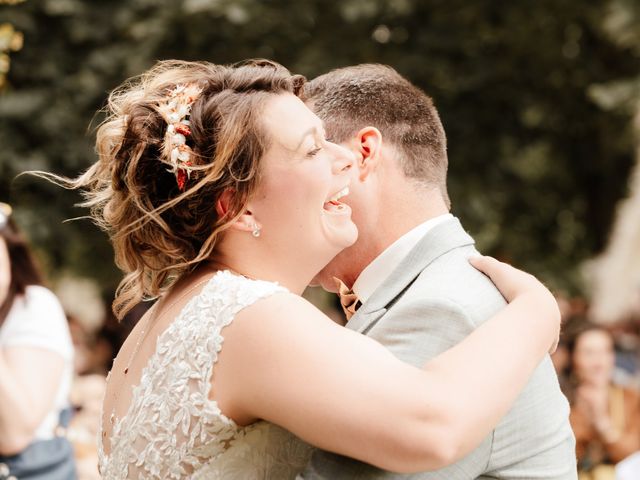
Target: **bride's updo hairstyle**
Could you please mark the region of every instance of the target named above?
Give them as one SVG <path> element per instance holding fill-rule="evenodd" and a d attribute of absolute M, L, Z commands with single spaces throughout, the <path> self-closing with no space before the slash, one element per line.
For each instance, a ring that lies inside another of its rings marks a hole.
<path fill-rule="evenodd" d="M 272 95 L 287 92 L 297 95 L 304 83 L 304 77 L 294 75 L 277 63 L 266 60 L 253 60 L 230 66 L 224 66 L 203 62 L 163 61 L 139 77 L 129 80 L 112 92 L 107 105 L 107 118 L 97 131 L 96 149 L 99 159 L 82 175 L 66 184 L 74 188 L 82 188 L 85 199 L 82 205 L 90 207 L 92 217 L 109 235 L 115 251 L 116 265 L 126 273 L 116 293 L 113 308 L 119 319 L 140 300 L 156 297 L 171 286 L 179 277 L 210 256 L 221 233 L 240 216 L 260 180 L 260 162 L 270 142 L 261 122 L 261 113 L 266 102 Z M 176 160 L 165 144 L 168 122 L 162 111 L 175 93 L 186 87 L 199 93 L 189 100 L 189 109 L 182 110 L 188 130 L 181 139 L 187 147 L 188 159 L 182 172 L 176 170 Z M 216 211 L 217 200 L 226 189 L 233 192 L 229 211 L 221 218 Z"/>

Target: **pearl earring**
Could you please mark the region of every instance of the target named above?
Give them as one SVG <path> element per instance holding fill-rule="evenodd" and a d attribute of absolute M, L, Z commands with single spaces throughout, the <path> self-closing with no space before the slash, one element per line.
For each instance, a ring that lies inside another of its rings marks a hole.
<path fill-rule="evenodd" d="M 258 238 L 260 235 L 260 227 L 255 223 L 254 222 L 252 234 L 255 238 Z"/>

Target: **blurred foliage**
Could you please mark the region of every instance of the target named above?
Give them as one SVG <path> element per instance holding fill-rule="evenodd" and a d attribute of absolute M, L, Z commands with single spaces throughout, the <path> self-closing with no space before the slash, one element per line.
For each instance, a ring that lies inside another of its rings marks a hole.
<path fill-rule="evenodd" d="M 0 23 L 0 92 L 6 84 L 6 78 L 10 65 L 10 60 L 9 53 L 19 51 L 23 45 L 23 36 L 21 32 L 17 32 L 10 23 Z M 17 3 L 21 0 L 0 0 L 0 4 L 12 3 Z"/>
<path fill-rule="evenodd" d="M 346 0 L 337 3 L 318 0 L 113 0 L 106 2 L 71 0 L 40 0 L 0 9 L 0 22 L 8 22 L 25 35 L 24 49 L 13 54 L 8 86 L 0 100 L 0 199 L 11 201 L 36 245 L 46 253 L 52 273 L 67 269 L 96 278 L 109 290 L 119 278 L 112 265 L 112 254 L 103 234 L 85 220 L 61 224 L 64 219 L 87 214 L 73 207 L 79 196 L 28 176 L 14 177 L 24 170 L 39 168 L 73 176 L 93 162 L 92 137 L 108 92 L 127 77 L 142 72 L 160 58 L 202 59 L 225 64 L 249 57 L 269 57 L 310 78 L 338 66 L 374 61 L 391 65 L 435 98 L 449 136 L 450 188 L 454 213 L 460 217 L 485 252 L 504 257 L 546 279 L 553 287 L 580 290 L 580 264 L 604 247 L 616 202 L 626 194 L 627 179 L 633 160 L 631 110 L 639 95 L 640 51 L 640 4 L 635 0 L 546 0 L 513 2 L 504 0 Z"/>

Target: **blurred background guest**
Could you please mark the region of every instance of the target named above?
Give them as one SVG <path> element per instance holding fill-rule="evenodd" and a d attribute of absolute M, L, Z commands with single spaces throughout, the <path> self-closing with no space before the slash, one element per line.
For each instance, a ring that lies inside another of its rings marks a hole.
<path fill-rule="evenodd" d="M 64 435 L 69 415 L 69 395 L 73 371 L 73 349 L 65 314 L 56 297 L 42 285 L 43 281 L 27 243 L 11 217 L 12 208 L 4 203 L 0 203 L 0 399 L 0 478 L 64 480 L 76 478 L 73 450 Z"/>
<path fill-rule="evenodd" d="M 612 466 L 640 449 L 640 395 L 633 389 L 617 385 L 612 382 L 615 364 L 615 354 L 613 337 L 607 329 L 585 322 L 568 343 L 572 369 L 571 378 L 571 387 L 567 394 L 571 403 L 571 411 L 570 420 L 575 434 L 579 469 L 583 472 L 584 478 L 614 478 Z"/>
<path fill-rule="evenodd" d="M 106 383 L 104 378 L 111 367 L 112 362 L 128 333 L 149 306 L 143 303 L 136 307 L 119 323 L 110 311 L 105 311 L 99 325 L 92 329 L 86 320 L 68 314 L 68 320 L 75 351 L 75 375 L 70 396 L 74 411 L 74 415 L 68 430 L 67 437 L 74 446 L 76 465 L 80 480 L 99 480 L 97 441 Z M 63 305 L 68 305 L 77 299 L 62 298 Z"/>

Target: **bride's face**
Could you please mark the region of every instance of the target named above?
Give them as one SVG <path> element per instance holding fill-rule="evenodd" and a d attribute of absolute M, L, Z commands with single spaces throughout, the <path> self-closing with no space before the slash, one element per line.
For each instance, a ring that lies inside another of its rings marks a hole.
<path fill-rule="evenodd" d="M 267 102 L 262 117 L 270 143 L 263 159 L 261 183 L 251 203 L 251 210 L 261 229 L 261 239 L 281 247 L 287 245 L 299 251 L 303 250 L 312 255 L 320 255 L 326 263 L 341 250 L 354 243 L 357 237 L 357 228 L 351 220 L 351 209 L 339 200 L 348 192 L 353 156 L 347 149 L 326 141 L 323 125 L 320 119 L 307 108 L 302 101 L 292 94 L 280 94 Z"/>

